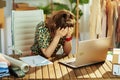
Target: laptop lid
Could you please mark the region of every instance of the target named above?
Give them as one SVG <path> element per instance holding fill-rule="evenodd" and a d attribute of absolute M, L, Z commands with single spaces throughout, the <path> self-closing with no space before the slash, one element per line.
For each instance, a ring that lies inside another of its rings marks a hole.
<path fill-rule="evenodd" d="M 107 54 L 108 48 L 110 48 L 111 42 L 111 38 L 109 37 L 105 38 L 101 38 L 92 40 L 80 41 L 79 44 L 79 49 L 77 50 L 79 50 L 77 54 L 76 53 L 76 58 L 75 65 L 79 65 L 90 64 L 100 62 L 105 61 Z"/>
<path fill-rule="evenodd" d="M 77 50 L 79 50 L 77 54 L 76 52 L 76 60 L 75 58 L 74 62 L 70 62 L 70 59 L 67 63 L 67 61 L 64 61 L 66 62 L 62 61 L 62 64 L 64 64 L 71 67 L 76 68 L 83 66 L 92 64 L 105 61 L 107 54 L 108 48 L 110 48 L 111 44 L 111 38 L 109 37 L 105 38 L 102 38 L 89 40 L 81 41 L 79 43 L 79 49 Z M 72 59 L 71 61 L 73 61 Z"/>

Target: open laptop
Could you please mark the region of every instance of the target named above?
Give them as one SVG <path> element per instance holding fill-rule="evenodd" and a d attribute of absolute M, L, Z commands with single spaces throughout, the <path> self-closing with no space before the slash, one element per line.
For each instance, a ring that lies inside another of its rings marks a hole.
<path fill-rule="evenodd" d="M 59 63 L 60 63 L 73 68 L 76 68 L 84 66 L 93 64 L 101 62 L 104 62 L 106 58 L 108 49 L 109 47 L 110 49 L 111 43 L 112 38 L 108 37 L 104 38 L 102 38 L 89 40 L 81 41 L 79 43 L 78 53 L 74 54 L 76 55 L 75 58 L 72 58 L 67 60 L 59 61 Z"/>

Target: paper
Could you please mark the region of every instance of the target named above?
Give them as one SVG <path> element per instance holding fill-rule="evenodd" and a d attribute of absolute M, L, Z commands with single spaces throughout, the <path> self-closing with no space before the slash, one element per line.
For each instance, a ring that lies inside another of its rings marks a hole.
<path fill-rule="evenodd" d="M 6 55 L 2 54 L 11 64 L 12 66 L 16 66 L 20 68 L 23 72 L 27 73 L 29 70 L 29 65 L 25 63 L 24 62 L 11 57 Z"/>
<path fill-rule="evenodd" d="M 120 77 L 120 65 L 113 65 L 113 75 L 119 75 Z"/>
<path fill-rule="evenodd" d="M 32 67 L 38 66 L 42 66 L 50 64 L 52 64 L 52 62 L 45 58 L 39 55 L 34 55 L 36 56 L 32 56 L 22 57 L 19 59 L 23 61 Z"/>
<path fill-rule="evenodd" d="M 118 64 L 120 64 L 120 49 L 118 48 L 113 48 L 113 54 L 118 54 Z"/>

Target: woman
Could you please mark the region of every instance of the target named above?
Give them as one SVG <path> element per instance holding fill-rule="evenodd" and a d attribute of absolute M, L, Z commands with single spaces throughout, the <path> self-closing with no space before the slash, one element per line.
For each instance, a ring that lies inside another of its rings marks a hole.
<path fill-rule="evenodd" d="M 39 54 L 47 58 L 52 57 L 50 56 L 55 56 L 57 52 L 60 48 L 62 45 L 63 49 L 63 52 L 64 50 L 63 54 L 68 55 L 70 52 L 72 48 L 71 43 L 72 36 L 73 30 L 74 24 L 75 26 L 75 22 L 74 15 L 69 11 L 65 10 L 61 10 L 53 14 L 52 15 L 51 17 L 47 18 L 45 22 L 41 22 L 37 25 L 35 35 L 35 39 L 34 43 L 31 48 L 32 52 L 32 54 Z"/>

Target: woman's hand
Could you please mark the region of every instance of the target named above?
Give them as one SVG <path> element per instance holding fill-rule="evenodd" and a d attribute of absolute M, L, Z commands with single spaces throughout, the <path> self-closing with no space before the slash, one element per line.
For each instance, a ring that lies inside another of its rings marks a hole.
<path fill-rule="evenodd" d="M 72 38 L 73 31 L 73 27 L 68 27 L 68 30 L 66 36 L 65 42 L 63 46 L 63 50 L 65 55 L 68 55 L 70 52 L 72 48 L 71 40 Z"/>
<path fill-rule="evenodd" d="M 71 37 L 73 33 L 73 29 L 74 31 L 73 27 L 69 27 L 67 33 L 66 38 Z"/>
<path fill-rule="evenodd" d="M 64 28 L 61 29 L 59 27 L 56 32 L 55 36 L 59 36 L 60 38 L 67 35 L 68 31 L 68 27 Z"/>
<path fill-rule="evenodd" d="M 60 38 L 62 38 L 64 35 L 65 37 L 68 31 L 68 28 L 63 29 L 65 28 L 60 29 L 60 28 L 56 30 L 56 33 L 52 41 L 48 47 L 46 48 L 42 48 L 41 50 L 43 53 L 47 58 L 51 57 L 51 56 L 55 50 L 59 42 Z"/>

